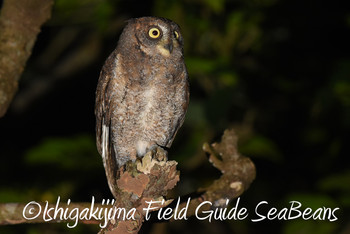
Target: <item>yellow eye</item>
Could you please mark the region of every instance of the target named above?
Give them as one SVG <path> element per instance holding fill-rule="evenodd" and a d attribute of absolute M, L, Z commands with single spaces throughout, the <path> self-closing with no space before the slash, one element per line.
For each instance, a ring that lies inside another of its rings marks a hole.
<path fill-rule="evenodd" d="M 157 28 L 151 28 L 148 33 L 150 37 L 151 38 L 155 39 L 159 37 L 161 34 L 159 29 Z"/>
<path fill-rule="evenodd" d="M 179 35 L 177 31 L 174 31 L 175 38 L 178 39 L 179 37 Z"/>

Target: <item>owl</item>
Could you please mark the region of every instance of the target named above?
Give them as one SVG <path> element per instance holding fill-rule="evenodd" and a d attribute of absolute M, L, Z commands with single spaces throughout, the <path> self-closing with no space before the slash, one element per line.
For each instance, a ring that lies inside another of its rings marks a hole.
<path fill-rule="evenodd" d="M 132 161 L 158 146 L 164 148 L 170 147 L 179 128 L 183 124 L 189 101 L 189 92 L 188 75 L 184 61 L 183 48 L 183 39 L 178 25 L 172 21 L 164 18 L 152 17 L 130 19 L 121 34 L 116 48 L 106 60 L 99 77 L 96 93 L 96 103 L 95 107 L 97 148 L 102 157 L 110 189 L 115 197 L 117 172 L 119 168 L 131 160 Z"/>

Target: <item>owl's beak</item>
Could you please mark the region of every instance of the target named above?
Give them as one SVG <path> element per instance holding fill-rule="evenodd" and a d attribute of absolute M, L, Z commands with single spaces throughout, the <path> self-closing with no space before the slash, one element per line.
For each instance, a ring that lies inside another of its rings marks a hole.
<path fill-rule="evenodd" d="M 165 50 L 166 48 L 171 54 L 173 50 L 173 42 L 171 41 L 169 42 L 168 43 L 164 45 Z"/>

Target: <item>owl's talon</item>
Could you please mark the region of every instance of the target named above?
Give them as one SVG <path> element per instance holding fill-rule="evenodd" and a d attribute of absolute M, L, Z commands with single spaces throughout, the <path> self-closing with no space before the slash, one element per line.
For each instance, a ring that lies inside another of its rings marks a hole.
<path fill-rule="evenodd" d="M 167 161 L 168 157 L 167 156 L 168 152 L 162 147 L 158 145 L 154 145 L 147 151 L 146 155 L 149 151 L 153 159 L 157 159 L 159 161 Z"/>
<path fill-rule="evenodd" d="M 159 161 L 167 161 L 168 159 L 168 153 L 165 149 L 161 147 L 157 147 L 156 150 L 157 150 L 155 156 L 155 158 Z"/>

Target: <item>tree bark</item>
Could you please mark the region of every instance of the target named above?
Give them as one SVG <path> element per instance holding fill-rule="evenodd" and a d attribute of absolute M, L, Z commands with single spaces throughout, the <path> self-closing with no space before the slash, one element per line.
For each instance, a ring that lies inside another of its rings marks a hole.
<path fill-rule="evenodd" d="M 18 83 L 27 61 L 30 55 L 41 26 L 46 21 L 50 18 L 53 4 L 53 0 L 4 0 L 0 15 L 0 117 L 4 116 L 18 88 Z"/>

